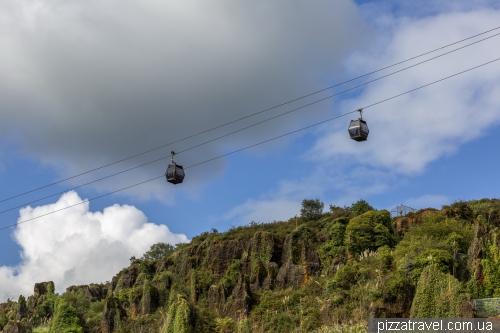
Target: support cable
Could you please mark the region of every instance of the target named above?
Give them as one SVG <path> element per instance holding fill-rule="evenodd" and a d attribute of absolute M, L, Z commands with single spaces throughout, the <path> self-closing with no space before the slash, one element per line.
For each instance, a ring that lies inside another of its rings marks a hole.
<path fill-rule="evenodd" d="M 469 37 L 443 46 L 421 54 L 379 69 L 339 83 L 311 93 L 302 96 L 266 109 L 254 113 L 206 130 L 188 136 L 154 148 L 130 156 L 89 170 L 42 186 L 13 196 L 2 199 L 0 203 L 8 201 L 21 196 L 67 181 L 78 177 L 119 163 L 165 147 L 203 134 L 257 115 L 280 107 L 297 101 L 314 95 L 319 93 L 364 77 L 378 72 L 418 58 L 445 48 L 496 30 L 500 28 L 500 27 L 497 27 Z M 490 38 L 498 34 L 485 38 L 486 39 Z"/>
<path fill-rule="evenodd" d="M 192 168 L 233 154 L 277 139 L 302 131 L 348 115 L 359 111 L 359 107 L 358 109 L 339 115 L 296 130 L 274 137 L 228 153 L 185 167 L 184 169 Z M 165 176 L 161 175 L 117 190 L 85 200 L 75 204 L 44 214 L 3 227 L 0 228 L 0 230 L 4 230 L 22 224 L 62 211 L 66 209 L 80 205 L 115 193 L 159 179 Z M 361 108 L 366 109 L 371 107 L 388 101 L 435 84 L 451 78 L 498 61 L 500 58 L 495 59 L 465 70 L 416 88 L 368 105 Z"/>
<path fill-rule="evenodd" d="M 454 52 L 475 44 L 498 35 L 500 35 L 498 32 L 497 34 L 469 44 L 428 59 L 396 71 L 371 80 L 366 82 L 342 91 L 293 109 L 269 118 L 228 133 L 177 152 L 176 155 L 196 148 L 237 133 L 256 126 L 269 121 L 291 113 L 332 98 L 342 94 L 369 84 L 382 79 L 393 75 L 443 56 Z M 101 181 L 139 168 L 173 157 L 173 155 L 171 154 L 121 171 L 120 171 L 74 187 L 28 202 L 19 205 L 2 211 L 0 211 L 0 214 L 2 214 L 27 205 L 38 202 L 45 199 L 59 195 L 68 191 L 73 190 Z"/>

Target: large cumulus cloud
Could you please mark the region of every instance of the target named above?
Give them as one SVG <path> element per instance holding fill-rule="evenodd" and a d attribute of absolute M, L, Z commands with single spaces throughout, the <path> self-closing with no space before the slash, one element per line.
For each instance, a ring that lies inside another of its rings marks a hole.
<path fill-rule="evenodd" d="M 22 145 L 26 154 L 56 168 L 62 176 L 71 175 L 160 145 L 293 98 L 331 83 L 332 77 L 338 77 L 342 59 L 355 47 L 363 43 L 365 25 L 351 0 L 302 2 L 298 1 L 174 1 L 145 0 L 103 1 L 22 0 L 0 3 L 0 47 L 2 51 L 0 86 L 1 138 Z M 178 156 L 179 162 L 189 165 L 217 155 L 232 146 L 255 142 L 297 124 L 305 115 L 299 113 L 270 123 L 256 129 Z M 168 154 L 172 149 L 181 150 L 225 132 L 221 131 L 189 140 L 117 166 L 112 171 Z M 211 180 L 221 169 L 225 161 L 218 161 L 208 167 L 189 170 L 190 181 L 183 189 L 187 189 L 203 176 Z M 129 183 L 161 174 L 166 163 L 158 163 L 127 175 L 123 180 Z M 137 194 L 169 197 L 163 184 L 154 183 L 132 190 Z M 308 120 L 329 111 L 326 106 L 306 110 Z M 94 185 L 102 190 L 115 189 L 118 179 Z"/>
<path fill-rule="evenodd" d="M 34 283 L 49 280 L 54 281 L 58 292 L 71 285 L 103 282 L 109 280 L 120 270 L 128 265 L 130 256 L 141 257 L 154 243 L 163 242 L 174 244 L 188 242 L 185 235 L 171 233 L 167 226 L 148 222 L 147 217 L 135 207 L 126 205 L 114 205 L 106 208 L 101 212 L 90 212 L 88 202 L 17 226 L 12 236 L 21 248 L 21 263 L 14 267 L 0 265 L 0 300 L 4 300 L 8 297 L 15 298 L 20 294 L 31 295 Z M 65 194 L 55 203 L 33 208 L 27 207 L 20 210 L 19 221 L 23 221 L 59 210 L 82 201 L 76 192 L 71 191 Z"/>
<path fill-rule="evenodd" d="M 500 123 L 500 61 L 367 109 L 364 115 L 371 129 L 369 140 L 361 144 L 347 139 L 345 126 L 338 126 L 337 130 L 328 132 L 317 141 L 312 153 L 318 160 L 329 161 L 333 158 L 340 162 L 354 163 L 408 175 L 423 172 L 428 164 L 448 154 L 454 153 L 461 145 L 487 133 Z M 389 41 L 366 52 L 359 53 L 348 61 L 348 69 L 354 73 L 361 73 L 375 69 L 496 27 L 500 19 L 500 10 L 478 10 L 473 12 L 449 13 L 423 19 L 393 19 L 389 33 L 392 37 Z M 500 56 L 499 36 L 393 76 L 366 87 L 361 95 L 343 102 L 341 108 L 348 112 L 374 103 L 497 58 Z"/>

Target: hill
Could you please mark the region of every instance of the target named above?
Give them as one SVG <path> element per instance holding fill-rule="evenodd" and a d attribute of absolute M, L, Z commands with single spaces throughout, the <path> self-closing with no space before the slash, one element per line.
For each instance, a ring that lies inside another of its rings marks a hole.
<path fill-rule="evenodd" d="M 471 299 L 500 296 L 500 199 L 483 199 L 466 202 L 460 201 L 439 210 L 426 209 L 394 219 L 387 210 L 377 211 L 362 199 L 349 207 L 330 206 L 330 213 L 322 213 L 323 205 L 319 200 L 304 200 L 301 217 L 270 223 L 252 223 L 220 233 L 214 229 L 193 238 L 189 244 L 156 244 L 140 259 L 131 258 L 131 264 L 106 283 L 70 287 L 61 295 L 56 294 L 53 282 L 36 283 L 32 296 L 0 304 L 0 331 L 5 333 L 42 332 L 275 332 L 312 332 L 363 331 L 368 317 L 473 317 L 474 313 Z"/>

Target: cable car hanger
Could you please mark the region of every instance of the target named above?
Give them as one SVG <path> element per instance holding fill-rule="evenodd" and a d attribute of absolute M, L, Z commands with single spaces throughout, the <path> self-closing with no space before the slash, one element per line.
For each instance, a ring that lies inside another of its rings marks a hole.
<path fill-rule="evenodd" d="M 349 134 L 351 138 L 352 139 L 359 142 L 362 141 L 366 141 L 369 133 L 368 125 L 367 125 L 366 121 L 363 120 L 362 116 L 363 108 L 356 110 L 360 113 L 360 117 L 356 120 L 351 120 L 348 130 Z"/>
<path fill-rule="evenodd" d="M 175 185 L 176 184 L 182 183 L 185 176 L 185 173 L 183 168 L 181 165 L 177 165 L 174 160 L 174 155 L 177 154 L 173 151 L 171 151 L 171 162 L 168 166 L 165 172 L 165 176 L 167 181 Z"/>

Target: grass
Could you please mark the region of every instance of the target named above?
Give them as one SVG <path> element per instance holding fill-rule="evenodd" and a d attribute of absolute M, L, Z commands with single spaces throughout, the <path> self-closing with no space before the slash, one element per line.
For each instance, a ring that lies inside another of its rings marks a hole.
<path fill-rule="evenodd" d="M 48 324 L 44 324 L 37 327 L 33 328 L 32 333 L 48 333 L 50 325 Z"/>

